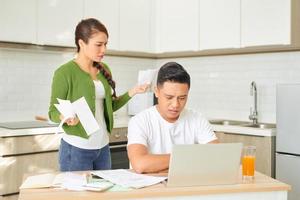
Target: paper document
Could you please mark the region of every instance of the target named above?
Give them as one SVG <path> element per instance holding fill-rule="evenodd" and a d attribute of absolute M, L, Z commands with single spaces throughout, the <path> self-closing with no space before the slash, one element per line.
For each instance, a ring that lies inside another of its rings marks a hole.
<path fill-rule="evenodd" d="M 65 189 L 77 191 L 89 190 L 94 191 L 103 191 L 108 189 L 114 186 L 114 184 L 110 182 L 103 179 L 88 179 L 86 174 L 75 173 L 71 172 L 65 172 L 67 173 L 53 174 L 49 173 L 27 177 L 23 184 L 21 185 L 20 189 L 46 188 L 49 187 L 59 187 Z"/>
<path fill-rule="evenodd" d="M 64 117 L 59 126 L 60 129 L 68 118 L 73 118 L 77 115 L 78 118 L 83 127 L 88 135 L 90 135 L 100 129 L 100 128 L 96 120 L 87 103 L 84 97 L 82 97 L 72 103 L 68 100 L 66 100 L 58 99 L 59 104 L 54 104 L 55 106 L 58 110 Z"/>
<path fill-rule="evenodd" d="M 150 84 L 151 91 L 155 91 L 153 89 L 153 87 L 155 84 L 156 77 L 158 72 L 158 69 L 148 69 L 146 70 L 140 70 L 138 73 L 138 85 L 140 85 L 146 83 Z"/>
<path fill-rule="evenodd" d="M 54 174 L 48 173 L 46 174 L 36 175 L 28 177 L 26 179 L 20 187 L 20 189 L 37 188 L 57 187 L 60 187 L 63 181 L 63 174 Z"/>
<path fill-rule="evenodd" d="M 119 169 L 115 170 L 110 170 L 96 171 L 90 172 L 93 174 L 103 178 L 115 184 L 120 185 L 124 187 L 140 188 L 156 184 L 161 182 L 167 179 L 167 177 L 161 177 L 151 176 L 140 174 L 123 169 Z"/>

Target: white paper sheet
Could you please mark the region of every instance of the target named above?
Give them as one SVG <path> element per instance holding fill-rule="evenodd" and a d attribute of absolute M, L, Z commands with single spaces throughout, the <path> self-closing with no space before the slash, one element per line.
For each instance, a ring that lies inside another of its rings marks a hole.
<path fill-rule="evenodd" d="M 77 115 L 78 118 L 83 127 L 89 136 L 95 132 L 100 129 L 100 128 L 84 97 L 82 97 L 72 103 L 68 100 L 57 99 L 59 103 L 60 104 L 54 104 L 55 106 L 58 110 L 64 117 L 64 118 L 59 125 L 58 131 L 59 130 L 60 130 L 63 124 L 69 118 L 73 118 Z"/>
<path fill-rule="evenodd" d="M 88 135 L 90 135 L 100 129 L 99 125 L 91 111 L 84 97 L 81 97 L 81 98 L 72 103 L 73 107 L 73 108 L 81 123 Z"/>
<path fill-rule="evenodd" d="M 161 182 L 168 178 L 166 177 L 149 176 L 147 175 L 139 174 L 123 169 L 116 169 L 118 170 L 113 170 L 93 171 L 92 174 L 93 174 L 103 178 L 115 184 L 120 185 L 124 187 L 140 188 L 156 184 Z"/>
<path fill-rule="evenodd" d="M 55 174 L 53 174 L 47 173 L 49 174 L 45 174 L 30 176 L 26 178 L 26 179 L 20 187 L 20 189 L 36 188 L 40 188 L 51 187 L 54 179 L 55 178 Z"/>
<path fill-rule="evenodd" d="M 156 78 L 158 71 L 158 69 L 149 69 L 145 70 L 140 70 L 138 73 L 138 85 L 145 84 L 145 83 L 150 84 L 151 91 L 153 91 L 153 86 L 154 88 Z"/>

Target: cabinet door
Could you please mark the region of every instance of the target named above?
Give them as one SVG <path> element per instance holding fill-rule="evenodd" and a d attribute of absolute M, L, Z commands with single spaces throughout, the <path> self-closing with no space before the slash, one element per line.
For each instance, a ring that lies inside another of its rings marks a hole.
<path fill-rule="evenodd" d="M 199 3 L 199 50 L 211 49 L 232 48 L 240 48 L 240 0 L 200 0 Z"/>
<path fill-rule="evenodd" d="M 161 52 L 187 51 L 194 51 L 198 50 L 199 42 L 199 19 L 198 15 L 199 7 L 199 1 L 197 0 L 181 1 L 183 0 L 158 0 L 156 8 L 157 10 L 157 20 L 156 20 L 158 32 L 157 36 L 158 44 L 158 51 Z"/>
<path fill-rule="evenodd" d="M 138 51 L 147 52 L 152 52 L 151 44 L 152 40 L 151 29 L 151 9 L 152 1 L 146 0 L 128 0 L 124 1 L 120 0 L 120 50 Z"/>
<path fill-rule="evenodd" d="M 108 29 L 109 37 L 108 45 L 108 49 L 117 50 L 119 49 L 119 24 L 120 26 L 119 17 L 119 0 L 109 0 L 111 1 L 103 0 L 84 0 L 84 18 L 95 18 L 102 22 L 106 27 Z"/>
<path fill-rule="evenodd" d="M 83 0 L 66 0 L 62 1 L 44 0 L 38 0 L 38 43 L 44 45 L 67 46 L 75 47 L 75 30 L 76 26 L 83 17 Z"/>
<path fill-rule="evenodd" d="M 277 1 L 269 0 L 241 0 L 241 43 L 242 47 L 250 46 L 263 45 L 288 44 L 290 44 L 291 24 L 291 0 L 275 0 Z"/>
<path fill-rule="evenodd" d="M 36 0 L 28 0 L 24 1 L 14 0 L 0 0 L 0 25 L 1 29 L 0 34 L 0 41 L 16 42 L 27 43 L 35 43 L 36 41 Z"/>
<path fill-rule="evenodd" d="M 246 135 L 231 133 L 227 133 L 217 132 L 216 134 L 220 142 L 225 143 L 233 143 L 237 142 L 239 143 L 243 143 L 243 145 L 252 145 L 256 146 L 256 170 L 269 176 L 275 177 L 275 137 L 264 137 L 260 136 Z"/>

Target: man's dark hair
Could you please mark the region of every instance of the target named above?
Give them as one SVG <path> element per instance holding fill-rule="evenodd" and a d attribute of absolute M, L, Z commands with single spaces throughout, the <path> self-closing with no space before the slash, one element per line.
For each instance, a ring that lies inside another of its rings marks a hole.
<path fill-rule="evenodd" d="M 179 64 L 175 62 L 169 62 L 165 64 L 159 69 L 157 79 L 157 87 L 161 87 L 166 82 L 184 83 L 188 84 L 189 89 L 190 87 L 190 76 L 184 68 Z"/>

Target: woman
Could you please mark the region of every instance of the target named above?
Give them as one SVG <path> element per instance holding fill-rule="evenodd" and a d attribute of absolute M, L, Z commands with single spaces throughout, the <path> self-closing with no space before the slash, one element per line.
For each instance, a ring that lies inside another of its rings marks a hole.
<path fill-rule="evenodd" d="M 113 129 L 113 112 L 117 110 L 127 103 L 131 97 L 138 93 L 145 92 L 149 85 L 136 86 L 121 96 L 117 97 L 115 89 L 115 83 L 112 78 L 111 72 L 109 68 L 105 63 L 101 62 L 105 53 L 108 39 L 108 32 L 104 25 L 95 19 L 91 18 L 81 21 L 77 26 L 75 32 L 75 40 L 78 55 L 75 59 L 68 62 L 61 66 L 55 71 L 52 84 L 51 103 L 50 101 L 49 115 L 50 119 L 55 122 L 59 122 L 64 118 L 53 105 L 57 103 L 57 98 L 69 100 L 72 102 L 84 96 L 100 127 L 100 130 L 88 136 L 77 117 L 67 119 L 63 126 L 64 132 L 61 142 L 59 154 L 60 171 L 66 171 L 91 170 L 102 170 L 111 168 L 111 160 L 109 148 L 109 140 L 108 133 Z"/>

